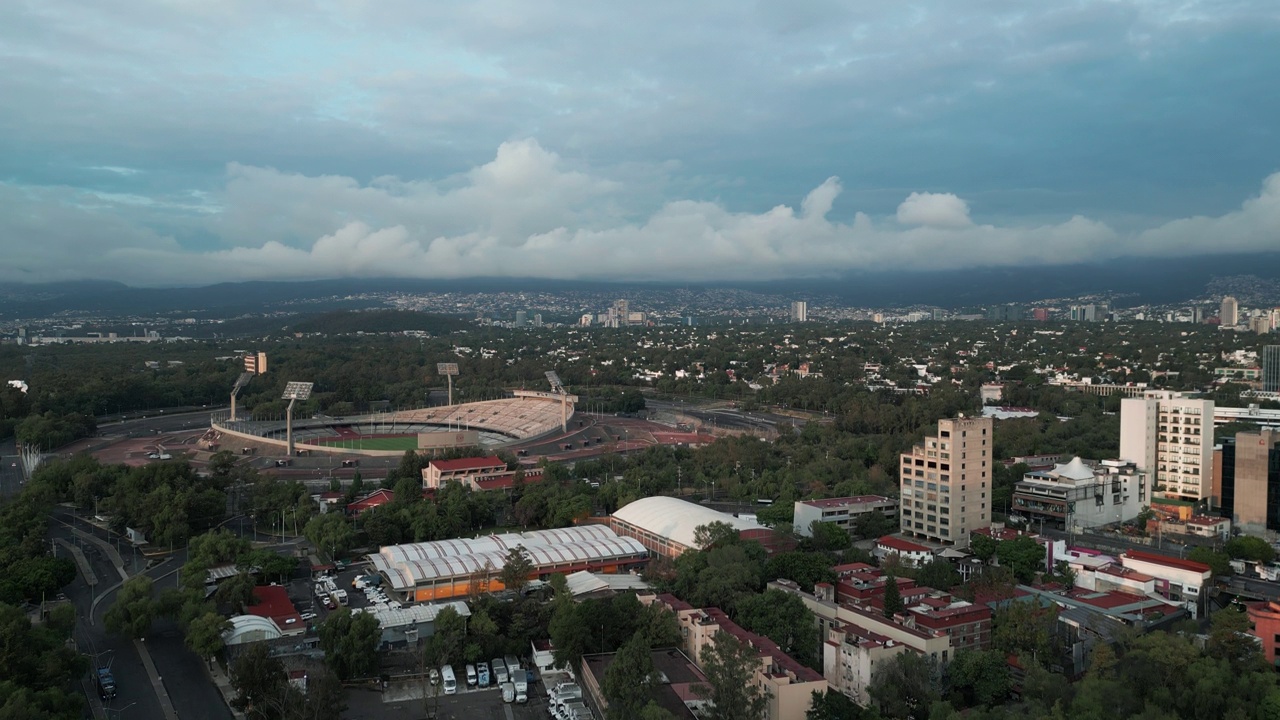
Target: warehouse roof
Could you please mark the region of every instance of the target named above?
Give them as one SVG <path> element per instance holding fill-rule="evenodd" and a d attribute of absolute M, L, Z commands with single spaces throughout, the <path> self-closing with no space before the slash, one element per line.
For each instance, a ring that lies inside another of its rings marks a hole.
<path fill-rule="evenodd" d="M 634 501 L 614 512 L 614 518 L 641 529 L 676 542 L 690 548 L 695 548 L 694 534 L 697 527 L 715 522 L 725 522 L 740 531 L 765 529 L 757 523 L 672 497 L 662 496 L 653 496 Z"/>

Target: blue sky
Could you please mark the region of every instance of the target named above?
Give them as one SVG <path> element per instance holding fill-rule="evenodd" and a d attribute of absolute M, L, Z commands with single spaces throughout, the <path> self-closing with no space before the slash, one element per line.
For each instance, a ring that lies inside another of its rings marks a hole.
<path fill-rule="evenodd" d="M 0 280 L 116 279 L 145 286 L 262 278 L 531 276 L 600 279 L 718 279 L 804 277 L 854 269 L 1040 264 L 1135 255 L 1174 255 L 1280 249 L 1280 99 L 1274 75 L 1280 64 L 1280 6 L 1273 1 L 1115 0 L 1042 3 L 996 0 L 904 3 L 803 1 L 599 3 L 373 0 L 308 2 L 32 0 L 4 9 L 0 32 L 0 240 L 7 250 Z"/>

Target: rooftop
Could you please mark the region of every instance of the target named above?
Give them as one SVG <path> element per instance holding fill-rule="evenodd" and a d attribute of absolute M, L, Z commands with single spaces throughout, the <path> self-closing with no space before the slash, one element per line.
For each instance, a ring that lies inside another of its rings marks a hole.
<path fill-rule="evenodd" d="M 493 468 L 500 466 L 505 469 L 507 464 L 496 456 L 462 458 L 447 460 L 430 460 L 429 465 L 442 472 L 453 472 Z"/>
<path fill-rule="evenodd" d="M 857 496 L 819 499 L 800 501 L 802 504 L 822 509 L 855 505 L 889 502 L 898 502 L 885 496 L 873 495 L 861 495 Z"/>
<path fill-rule="evenodd" d="M 1121 560 L 1127 559 L 1161 565 L 1176 569 L 1190 571 L 1204 574 L 1213 572 L 1211 567 L 1205 564 L 1189 560 L 1135 550 L 1130 550 L 1121 555 Z"/>
<path fill-rule="evenodd" d="M 925 553 L 932 553 L 932 549 L 926 546 L 912 542 L 908 540 L 891 535 L 887 535 L 877 539 L 877 545 L 892 550 L 900 552 Z"/>

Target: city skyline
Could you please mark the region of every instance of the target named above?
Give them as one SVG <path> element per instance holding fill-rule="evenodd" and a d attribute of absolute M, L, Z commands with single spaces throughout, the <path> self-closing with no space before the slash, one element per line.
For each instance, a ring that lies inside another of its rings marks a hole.
<path fill-rule="evenodd" d="M 102 278 L 149 286 L 244 280 L 346 277 L 523 277 L 701 281 L 822 277 L 850 270 L 947 269 L 1273 250 L 1280 228 L 1280 140 L 1269 121 L 1280 107 L 1266 71 L 1280 60 L 1280 18 L 1267 3 L 1085 3 L 1069 8 L 1023 8 L 989 1 L 897 7 L 790 4 L 786 8 L 663 4 L 630 9 L 487 3 L 451 8 L 405 3 L 330 6 L 164 5 L 137 0 L 112 11 L 57 1 L 16 9 L 0 32 L 0 47 L 12 69 L 0 81 L 8 102 L 0 113 L 0 226 L 8 251 L 0 282 Z"/>

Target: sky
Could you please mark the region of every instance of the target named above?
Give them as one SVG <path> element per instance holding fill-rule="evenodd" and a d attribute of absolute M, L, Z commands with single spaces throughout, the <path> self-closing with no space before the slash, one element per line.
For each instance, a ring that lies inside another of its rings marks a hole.
<path fill-rule="evenodd" d="M 1272 0 L 946 0 L 935 2 L 824 0 L 605 3 L 526 0 L 117 0 L 16 0 L 0 12 L 0 281 L 116 280 L 143 287 L 262 279 L 526 277 L 604 280 L 718 281 L 826 277 L 848 271 L 1042 265 L 1137 257 L 1280 250 L 1280 4 Z"/>

